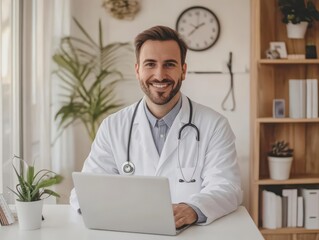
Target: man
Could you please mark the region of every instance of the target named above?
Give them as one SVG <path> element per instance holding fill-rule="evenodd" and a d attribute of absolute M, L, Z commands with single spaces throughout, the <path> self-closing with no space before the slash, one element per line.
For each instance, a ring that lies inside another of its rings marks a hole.
<path fill-rule="evenodd" d="M 215 111 L 190 100 L 179 91 L 186 74 L 187 66 L 185 62 L 187 46 L 174 30 L 163 26 L 156 26 L 141 33 L 135 38 L 136 58 L 135 70 L 136 76 L 145 95 L 141 102 L 132 105 L 108 117 L 102 122 L 92 146 L 91 152 L 86 160 L 82 171 L 89 172 L 113 174 L 122 174 L 134 172 L 135 175 L 144 175 L 163 176 L 169 178 L 176 227 L 191 223 L 207 224 L 222 216 L 234 211 L 242 201 L 242 195 L 239 170 L 237 163 L 235 145 L 235 137 L 226 119 Z M 70 200 L 71 204 L 74 208 L 79 208 L 75 193 L 73 189 Z M 130 159 L 127 161 L 128 147 L 130 152 Z M 129 147 L 127 141 L 131 139 Z"/>

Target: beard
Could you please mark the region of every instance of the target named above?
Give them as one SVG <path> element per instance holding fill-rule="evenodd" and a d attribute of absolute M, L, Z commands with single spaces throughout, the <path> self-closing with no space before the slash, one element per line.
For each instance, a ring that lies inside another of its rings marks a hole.
<path fill-rule="evenodd" d="M 148 81 L 145 82 L 141 80 L 139 80 L 141 88 L 148 98 L 155 104 L 160 105 L 164 105 L 171 101 L 175 95 L 179 92 L 180 89 L 182 84 L 182 80 L 178 78 L 178 80 L 175 87 L 174 86 L 174 81 L 172 81 L 168 79 L 165 79 L 161 81 L 156 80 Z M 173 87 L 169 92 L 165 91 L 166 92 L 159 91 L 155 91 L 150 89 L 152 83 L 162 83 L 171 84 Z"/>

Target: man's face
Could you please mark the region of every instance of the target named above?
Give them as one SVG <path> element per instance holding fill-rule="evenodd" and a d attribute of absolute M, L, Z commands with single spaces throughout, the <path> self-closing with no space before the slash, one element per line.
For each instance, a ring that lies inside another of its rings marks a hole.
<path fill-rule="evenodd" d="M 140 51 L 139 62 L 135 66 L 136 75 L 142 89 L 146 95 L 154 104 L 163 105 L 171 101 L 179 91 L 181 86 L 181 82 L 185 79 L 186 65 L 187 64 L 181 65 L 181 59 L 180 50 L 178 45 L 174 40 L 162 41 L 157 41 L 147 40 L 142 46 Z"/>

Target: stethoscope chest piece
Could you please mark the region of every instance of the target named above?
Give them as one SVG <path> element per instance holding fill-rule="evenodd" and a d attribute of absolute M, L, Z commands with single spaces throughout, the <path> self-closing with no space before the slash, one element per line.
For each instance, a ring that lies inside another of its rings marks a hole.
<path fill-rule="evenodd" d="M 132 175 L 134 173 L 135 169 L 135 167 L 133 163 L 131 162 L 126 161 L 122 166 L 123 173 L 127 175 Z"/>

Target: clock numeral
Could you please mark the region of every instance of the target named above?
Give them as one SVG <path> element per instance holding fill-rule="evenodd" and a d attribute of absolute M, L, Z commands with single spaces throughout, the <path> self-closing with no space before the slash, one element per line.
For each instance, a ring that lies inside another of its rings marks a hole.
<path fill-rule="evenodd" d="M 199 47 L 199 43 L 196 43 L 196 47 Z"/>
<path fill-rule="evenodd" d="M 214 40 L 214 37 L 212 36 L 209 38 L 212 40 Z"/>
<path fill-rule="evenodd" d="M 213 23 L 214 21 L 214 19 L 212 17 L 210 20 L 210 23 Z"/>
<path fill-rule="evenodd" d="M 216 29 L 214 28 L 212 28 L 212 32 L 215 33 L 216 31 Z"/>
<path fill-rule="evenodd" d="M 200 14 L 199 10 L 198 12 L 197 10 L 195 13 L 196 16 L 199 16 Z"/>
<path fill-rule="evenodd" d="M 180 22 L 184 23 L 188 22 L 184 19 Z"/>
<path fill-rule="evenodd" d="M 205 46 L 209 45 L 208 44 L 206 40 L 204 42 Z"/>
<path fill-rule="evenodd" d="M 192 17 L 192 13 L 190 11 L 188 14 L 189 17 Z"/>
<path fill-rule="evenodd" d="M 184 28 L 182 26 L 179 30 L 180 32 L 184 32 Z"/>

